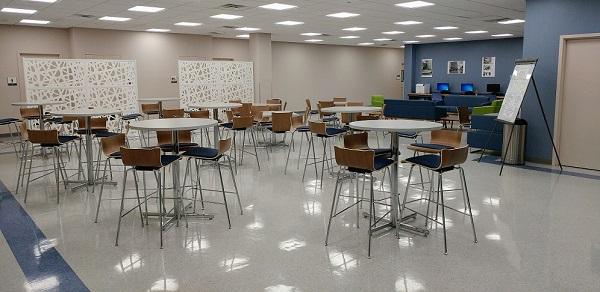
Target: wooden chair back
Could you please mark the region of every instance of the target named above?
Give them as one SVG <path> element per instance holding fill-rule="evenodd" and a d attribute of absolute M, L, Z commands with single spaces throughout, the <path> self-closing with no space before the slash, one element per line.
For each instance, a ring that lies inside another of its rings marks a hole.
<path fill-rule="evenodd" d="M 101 148 L 103 153 L 105 156 L 109 156 L 114 153 L 116 153 L 121 150 L 119 149 L 122 147 L 126 147 L 126 138 L 125 134 L 119 134 L 115 135 L 103 138 L 100 140 L 101 144 Z"/>
<path fill-rule="evenodd" d="M 440 155 L 441 164 L 437 169 L 441 169 L 463 164 L 466 160 L 469 153 L 469 144 L 459 148 L 449 149 L 445 149 L 441 150 Z"/>
<path fill-rule="evenodd" d="M 306 111 L 310 112 L 312 109 L 311 103 L 310 99 L 306 98 L 308 99 L 305 99 L 306 107 Z"/>
<path fill-rule="evenodd" d="M 335 155 L 336 163 L 340 166 L 342 166 L 372 171 L 374 170 L 374 162 L 375 154 L 373 150 L 369 150 L 351 149 L 335 146 Z"/>
<path fill-rule="evenodd" d="M 153 114 L 158 113 L 159 109 L 160 108 L 158 103 L 148 103 L 144 104 L 141 104 L 141 109 L 142 113 L 147 114 Z"/>
<path fill-rule="evenodd" d="M 431 144 L 436 144 L 448 146 L 455 148 L 459 147 L 461 143 L 462 139 L 462 133 L 460 132 L 449 130 L 436 130 L 431 132 Z"/>
<path fill-rule="evenodd" d="M 36 144 L 43 144 L 56 145 L 60 144 L 58 137 L 58 131 L 55 129 L 51 130 L 27 130 L 28 134 L 28 138 L 29 142 Z"/>
<path fill-rule="evenodd" d="M 253 117 L 251 116 L 242 116 L 238 117 L 233 117 L 233 129 L 245 129 L 251 127 L 253 124 Z"/>
<path fill-rule="evenodd" d="M 357 115 L 356 118 L 357 121 L 374 120 L 379 120 L 380 118 L 379 116 L 375 115 L 370 115 L 366 116 L 362 115 Z"/>
<path fill-rule="evenodd" d="M 277 132 L 283 132 L 290 131 L 292 126 L 292 112 L 279 113 L 273 112 L 272 115 L 272 131 Z"/>
<path fill-rule="evenodd" d="M 304 116 L 296 115 L 297 116 L 292 115 L 291 121 L 292 125 L 292 127 L 297 128 L 304 125 L 304 121 L 306 116 L 306 113 Z"/>
<path fill-rule="evenodd" d="M 232 138 L 226 138 L 228 139 L 223 139 L 219 140 L 219 149 L 218 147 L 219 154 L 223 154 L 227 152 L 231 149 Z"/>
<path fill-rule="evenodd" d="M 242 105 L 239 109 L 239 115 L 245 117 L 252 116 L 252 103 L 242 103 Z"/>
<path fill-rule="evenodd" d="M 369 149 L 368 140 L 368 133 L 366 132 L 362 132 L 364 133 L 360 133 L 345 135 L 344 138 L 344 147 L 350 149 Z"/>
<path fill-rule="evenodd" d="M 21 139 L 24 141 L 28 141 L 29 139 L 28 132 L 27 123 L 28 122 L 24 121 L 20 124 L 20 129 Z"/>
<path fill-rule="evenodd" d="M 242 103 L 240 99 L 236 99 L 234 100 L 230 100 L 227 102 L 232 103 Z"/>
<path fill-rule="evenodd" d="M 360 101 L 350 101 L 345 105 L 350 106 L 363 106 L 364 104 L 364 102 Z"/>
<path fill-rule="evenodd" d="M 322 122 L 317 122 L 309 121 L 309 129 L 311 133 L 315 134 L 326 135 L 326 124 Z"/>
<path fill-rule="evenodd" d="M 210 117 L 210 113 L 209 110 L 200 110 L 196 111 L 190 111 L 189 114 L 191 118 L 208 118 Z"/>
<path fill-rule="evenodd" d="M 127 166 L 148 167 L 154 167 L 158 168 L 162 167 L 161 158 L 161 150 L 157 147 L 149 149 L 138 149 L 132 148 L 120 147 L 119 151 L 121 152 L 122 161 L 123 165 Z"/>
<path fill-rule="evenodd" d="M 107 124 L 108 118 L 104 117 L 92 117 L 91 120 L 91 128 L 94 129 L 105 129 L 107 128 Z M 79 130 L 80 129 L 86 129 L 86 118 L 84 117 L 76 117 Z"/>
<path fill-rule="evenodd" d="M 324 116 L 328 116 L 336 114 L 334 113 L 323 113 L 321 110 L 325 108 L 332 107 L 336 106 L 335 105 L 333 101 L 318 101 L 317 105 L 318 107 L 319 115 L 322 119 L 323 117 Z"/>
<path fill-rule="evenodd" d="M 170 131 L 156 131 L 157 139 L 159 145 L 169 145 L 173 144 L 172 137 L 172 132 Z M 178 131 L 178 135 L 179 143 L 190 143 L 191 141 L 191 132 L 190 130 L 187 130 L 183 131 Z"/>
<path fill-rule="evenodd" d="M 267 99 L 266 102 L 268 104 L 282 104 L 282 100 L 277 98 L 275 99 Z"/>
<path fill-rule="evenodd" d="M 333 100 L 333 102 L 346 102 L 347 100 L 347 98 L 345 97 L 334 97 Z"/>
<path fill-rule="evenodd" d="M 40 118 L 39 117 L 40 115 L 39 108 L 35 107 L 23 107 L 25 108 L 20 108 L 20 112 L 21 118 L 26 119 Z"/>
<path fill-rule="evenodd" d="M 225 111 L 227 119 L 228 122 L 232 122 L 233 120 L 234 115 L 234 111 L 232 110 L 228 110 L 226 111 Z"/>
<path fill-rule="evenodd" d="M 459 106 L 457 109 L 459 122 L 461 125 L 465 125 L 470 123 L 470 113 L 468 107 L 464 106 Z"/>
<path fill-rule="evenodd" d="M 163 109 L 162 113 L 162 117 L 165 118 L 183 118 L 185 114 L 185 113 L 184 109 L 180 108 L 176 108 L 178 109 Z"/>

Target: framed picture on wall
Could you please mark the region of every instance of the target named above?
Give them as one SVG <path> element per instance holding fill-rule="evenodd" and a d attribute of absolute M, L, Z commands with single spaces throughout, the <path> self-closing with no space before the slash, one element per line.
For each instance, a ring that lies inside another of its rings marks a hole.
<path fill-rule="evenodd" d="M 422 59 L 421 73 L 421 77 L 432 77 L 433 73 L 432 63 L 432 59 Z"/>
<path fill-rule="evenodd" d="M 486 78 L 490 78 L 495 77 L 495 63 L 496 57 L 482 57 L 482 77 Z"/>
<path fill-rule="evenodd" d="M 447 74 L 465 74 L 465 63 L 467 63 L 463 60 L 464 61 L 448 61 L 448 65 Z"/>

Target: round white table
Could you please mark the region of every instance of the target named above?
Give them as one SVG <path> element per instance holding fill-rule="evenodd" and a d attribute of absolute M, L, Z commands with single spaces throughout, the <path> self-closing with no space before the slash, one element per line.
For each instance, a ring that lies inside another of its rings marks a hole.
<path fill-rule="evenodd" d="M 163 102 L 170 101 L 177 101 L 181 99 L 177 97 L 167 97 L 159 98 L 161 97 L 157 98 L 138 98 L 138 102 L 145 102 L 158 103 L 159 109 L 159 117 L 162 118 L 163 106 Z"/>
<path fill-rule="evenodd" d="M 85 108 L 81 109 L 77 109 L 51 112 L 52 115 L 66 117 L 64 116 L 77 117 L 84 117 L 86 122 L 86 148 L 87 174 L 88 172 L 87 181 L 87 185 L 92 185 L 96 182 L 94 177 L 93 166 L 93 154 L 92 139 L 91 118 L 95 116 L 104 116 L 117 115 L 121 114 L 121 111 L 104 109 L 94 109 Z"/>
<path fill-rule="evenodd" d="M 391 133 L 391 144 L 393 159 L 397 163 L 391 170 L 391 209 L 390 213 L 391 219 L 387 226 L 394 227 L 398 224 L 403 228 L 413 232 L 424 234 L 426 230 L 402 223 L 405 218 L 398 218 L 399 205 L 398 198 L 398 185 L 399 153 L 399 138 L 398 133 L 407 132 L 416 132 L 416 133 L 442 129 L 443 125 L 435 122 L 414 120 L 399 119 L 395 120 L 372 120 L 351 122 L 349 126 L 353 129 L 359 130 L 372 131 L 387 132 Z M 407 216 L 408 217 L 414 217 L 414 214 Z"/>
<path fill-rule="evenodd" d="M 56 105 L 65 103 L 66 102 L 56 101 L 28 101 L 24 102 L 17 102 L 10 104 L 14 106 L 25 107 L 38 107 L 39 115 L 39 124 L 40 130 L 44 130 L 43 114 L 44 116 L 44 106 L 51 105 Z"/>
<path fill-rule="evenodd" d="M 355 118 L 356 114 L 365 113 L 369 113 L 381 111 L 381 108 L 377 107 L 361 106 L 336 106 L 334 107 L 327 107 L 320 110 L 324 113 L 338 113 L 340 114 L 345 113 L 350 115 L 350 120 L 351 122 L 355 120 Z"/>
<path fill-rule="evenodd" d="M 243 105 L 239 103 L 217 102 L 204 102 L 201 103 L 189 105 L 190 108 L 205 109 L 213 109 L 213 119 L 219 121 L 219 109 L 227 109 L 238 108 Z M 219 128 L 217 124 L 214 128 L 213 135 L 214 147 L 217 148 L 217 143 L 219 139 Z"/>
<path fill-rule="evenodd" d="M 262 117 L 265 118 L 271 118 L 273 113 L 292 113 L 292 115 L 293 117 L 300 116 L 300 115 L 291 111 L 266 111 L 262 112 Z"/>

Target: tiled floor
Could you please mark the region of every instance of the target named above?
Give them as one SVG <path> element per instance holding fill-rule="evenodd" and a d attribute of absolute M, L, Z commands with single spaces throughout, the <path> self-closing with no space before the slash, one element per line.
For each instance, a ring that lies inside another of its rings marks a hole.
<path fill-rule="evenodd" d="M 43 255 L 54 246 L 88 288 L 93 291 L 496 291 L 600 291 L 600 180 L 597 173 L 576 170 L 560 175 L 537 169 L 507 167 L 502 177 L 498 176 L 499 165 L 473 162 L 474 154 L 465 165 L 479 242 L 474 245 L 468 217 L 447 211 L 449 255 L 443 255 L 442 228 L 432 230 L 428 238 L 402 232 L 399 240 L 391 233 L 379 233 L 373 240 L 372 259 L 367 258 L 367 219 L 361 217 L 360 229 L 356 229 L 356 216 L 352 211 L 334 220 L 329 247 L 324 246 L 325 231 L 335 180 L 327 174 L 322 189 L 317 186 L 313 171 L 308 171 L 306 182 L 301 182 L 302 168 L 296 169 L 297 158 L 292 159 L 287 175 L 282 174 L 287 150 L 277 148 L 268 161 L 262 149 L 262 170 L 258 172 L 251 156 L 246 157 L 237 177 L 244 211 L 242 216 L 233 197 L 229 197 L 233 229 L 228 230 L 223 206 L 207 205 L 207 212 L 217 214 L 213 221 L 190 220 L 189 227 L 173 227 L 165 233 L 165 248 L 160 250 L 157 220 L 151 220 L 149 227 L 141 228 L 138 213 L 134 212 L 125 218 L 119 246 L 114 246 L 119 201 L 103 201 L 99 224 L 92 223 L 97 195 L 83 189 L 62 194 L 61 203 L 57 207 L 53 177 L 34 182 L 25 209 L 47 238 L 41 248 L 34 249 L 32 258 L 42 265 L 53 263 Z M 51 290 L 65 287 L 50 274 L 41 275 L 39 279 L 31 279 L 20 268 L 4 237 L 0 241 L 0 291 Z M 0 178 L 11 192 L 15 190 L 17 161 L 13 155 L 3 154 L 0 161 Z M 448 205 L 462 208 L 461 193 L 447 193 Z M 203 174 L 204 186 L 216 185 L 215 173 L 207 169 Z M 447 189 L 458 183 L 457 174 L 446 177 Z M 105 188 L 111 198 L 119 197 L 119 187 Z M 407 170 L 401 169 L 400 187 L 405 186 Z M 221 200 L 218 194 L 210 194 L 206 199 Z M 21 191 L 14 195 L 22 205 L 23 195 Z M 420 195 L 420 191 L 412 189 L 412 196 Z M 120 182 L 120 173 L 114 179 Z"/>

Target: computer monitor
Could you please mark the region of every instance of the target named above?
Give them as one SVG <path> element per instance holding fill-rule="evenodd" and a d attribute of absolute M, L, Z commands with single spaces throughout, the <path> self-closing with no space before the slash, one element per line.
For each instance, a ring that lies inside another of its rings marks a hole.
<path fill-rule="evenodd" d="M 449 92 L 450 89 L 449 84 L 450 83 L 437 83 L 437 91 L 440 92 Z"/>
<path fill-rule="evenodd" d="M 487 84 L 487 86 L 486 91 L 490 93 L 499 93 L 501 91 L 500 84 Z"/>
<path fill-rule="evenodd" d="M 474 91 L 474 87 L 473 83 L 461 83 L 461 92 L 466 93 L 473 93 Z"/>

